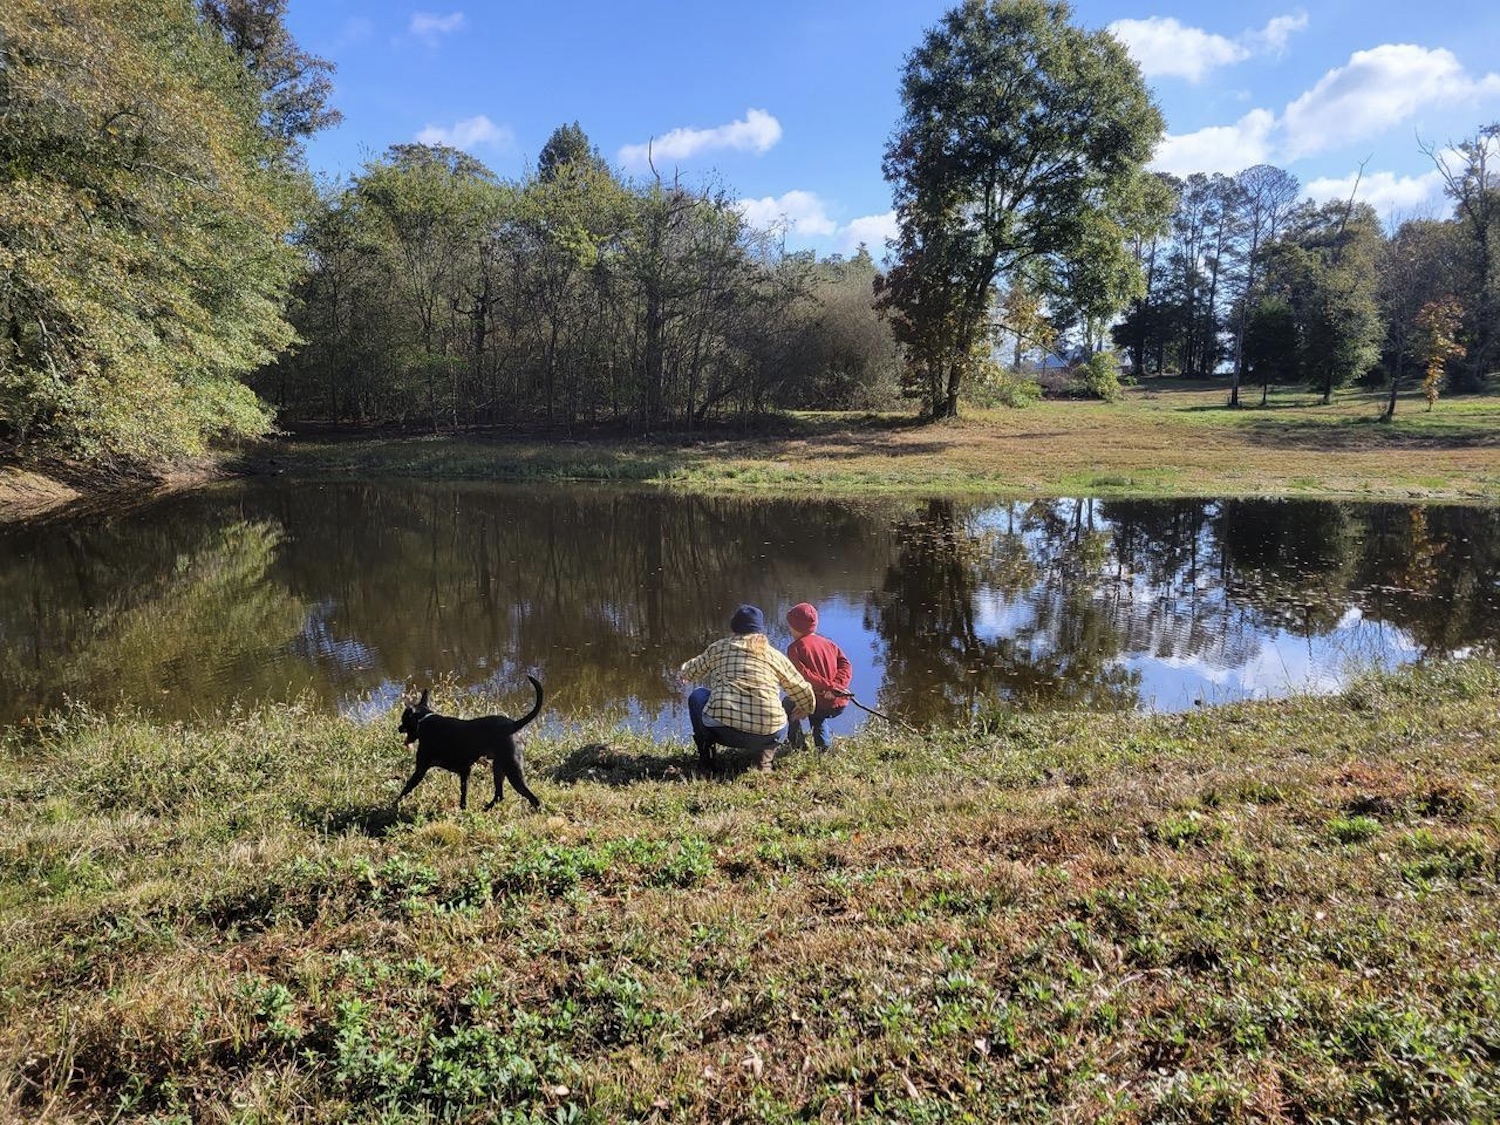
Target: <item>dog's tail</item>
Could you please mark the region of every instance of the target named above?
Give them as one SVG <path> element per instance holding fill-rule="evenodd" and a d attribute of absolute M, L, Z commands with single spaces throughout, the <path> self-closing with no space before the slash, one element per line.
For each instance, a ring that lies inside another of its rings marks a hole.
<path fill-rule="evenodd" d="M 544 696 L 542 684 L 533 676 L 528 673 L 527 678 L 533 686 L 536 692 L 535 704 L 530 712 L 520 719 L 516 720 L 512 729 L 512 733 L 518 731 L 534 720 L 541 710 Z"/>

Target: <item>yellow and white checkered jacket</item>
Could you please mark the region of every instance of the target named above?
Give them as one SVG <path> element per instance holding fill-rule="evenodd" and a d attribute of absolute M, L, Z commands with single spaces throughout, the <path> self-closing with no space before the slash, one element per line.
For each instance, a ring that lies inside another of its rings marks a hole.
<path fill-rule="evenodd" d="M 754 634 L 729 636 L 715 641 L 702 653 L 681 665 L 681 674 L 685 679 L 709 687 L 711 693 L 703 714 L 711 723 L 754 734 L 771 734 L 784 725 L 787 719 L 780 700 L 780 689 L 785 689 L 800 708 L 811 714 L 816 702 L 813 690 L 787 657 L 769 644 L 750 641 Z"/>

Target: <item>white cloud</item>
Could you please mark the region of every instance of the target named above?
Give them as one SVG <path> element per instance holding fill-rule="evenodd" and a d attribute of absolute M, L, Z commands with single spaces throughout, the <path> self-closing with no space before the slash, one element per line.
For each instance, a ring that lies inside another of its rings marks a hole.
<path fill-rule="evenodd" d="M 627 145 L 620 150 L 620 162 L 630 168 L 645 168 L 649 158 L 656 160 L 684 159 L 708 150 L 726 149 L 764 153 L 780 140 L 783 131 L 778 120 L 766 111 L 752 108 L 748 110 L 744 119 L 709 129 L 677 128 L 646 144 Z"/>
<path fill-rule="evenodd" d="M 759 199 L 740 199 L 736 205 L 741 214 L 749 225 L 761 230 L 785 229 L 789 233 L 804 236 L 829 236 L 837 230 L 837 225 L 827 214 L 823 203 L 815 193 L 801 190 L 791 190 L 778 197 L 766 197 Z"/>
<path fill-rule="evenodd" d="M 1165 136 L 1159 145 L 1150 165 L 1152 169 L 1182 176 L 1197 172 L 1234 174 L 1252 165 L 1270 160 L 1271 149 L 1270 138 L 1276 123 L 1274 115 L 1265 109 L 1254 109 L 1233 125 L 1208 127 L 1189 134 Z"/>
<path fill-rule="evenodd" d="M 813 242 L 830 247 L 833 252 L 852 254 L 862 242 L 878 262 L 885 254 L 886 240 L 896 235 L 897 223 L 894 210 L 881 214 L 856 218 L 842 225 L 829 215 L 827 205 L 816 193 L 795 188 L 779 196 L 738 200 L 735 206 L 750 226 L 759 230 L 785 233 L 789 240 L 800 246 Z"/>
<path fill-rule="evenodd" d="M 514 138 L 510 127 L 495 125 L 485 114 L 455 122 L 452 126 L 427 125 L 418 133 L 416 139 L 420 144 L 443 145 L 465 150 L 485 146 L 502 146 L 511 144 Z"/>
<path fill-rule="evenodd" d="M 1211 70 L 1249 58 L 1248 49 L 1224 37 L 1181 24 L 1173 17 L 1152 17 L 1143 20 L 1127 19 L 1112 22 L 1107 29 L 1123 42 L 1146 76 L 1176 76 L 1195 82 L 1199 81 Z"/>
<path fill-rule="evenodd" d="M 1291 34 L 1306 29 L 1309 21 L 1305 12 L 1294 15 L 1273 17 L 1261 31 L 1246 33 L 1245 41 L 1259 45 L 1264 51 L 1278 55 L 1284 52 Z"/>
<path fill-rule="evenodd" d="M 1419 176 L 1404 176 L 1391 172 L 1357 173 L 1341 178 L 1322 177 L 1306 184 L 1305 193 L 1316 201 L 1347 200 L 1353 191 L 1357 200 L 1370 204 L 1383 219 L 1397 219 L 1433 217 L 1445 213 L 1447 207 L 1443 194 L 1443 181 L 1439 172 L 1435 169 Z"/>
<path fill-rule="evenodd" d="M 1409 44 L 1388 44 L 1354 53 L 1347 65 L 1328 72 L 1316 85 L 1287 106 L 1282 121 L 1285 132 L 1284 158 L 1292 160 L 1381 133 L 1411 118 L 1426 106 L 1500 95 L 1500 73 L 1472 78 L 1449 50 L 1429 49 Z"/>
<path fill-rule="evenodd" d="M 881 214 L 855 218 L 840 231 L 839 244 L 841 251 L 847 253 L 856 250 L 862 242 L 866 245 L 872 257 L 878 262 L 885 254 L 887 240 L 895 237 L 898 229 L 896 212 L 892 210 Z"/>
<path fill-rule="evenodd" d="M 1197 83 L 1213 70 L 1240 62 L 1258 54 L 1283 52 L 1291 34 L 1306 27 L 1308 20 L 1304 13 L 1272 18 L 1262 30 L 1244 32 L 1233 39 L 1183 24 L 1171 16 L 1116 20 L 1107 29 L 1122 42 L 1147 77 L 1173 76 Z"/>
<path fill-rule="evenodd" d="M 408 25 L 408 32 L 434 46 L 440 37 L 461 30 L 465 25 L 465 16 L 460 10 L 446 15 L 440 15 L 424 12 L 413 13 Z"/>

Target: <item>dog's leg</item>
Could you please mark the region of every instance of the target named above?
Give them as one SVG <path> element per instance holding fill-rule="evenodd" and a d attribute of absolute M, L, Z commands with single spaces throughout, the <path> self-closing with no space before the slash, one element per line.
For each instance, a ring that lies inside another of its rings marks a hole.
<path fill-rule="evenodd" d="M 399 804 L 400 800 L 409 794 L 424 778 L 430 767 L 425 764 L 419 764 L 409 778 L 393 803 L 393 807 Z"/>
<path fill-rule="evenodd" d="M 513 788 L 525 798 L 531 805 L 533 809 L 540 808 L 541 802 L 525 783 L 520 766 L 516 764 L 512 769 L 507 770 L 507 775 Z"/>
<path fill-rule="evenodd" d="M 467 795 L 469 781 L 470 771 L 467 767 L 459 771 L 459 775 L 461 788 L 460 797 L 460 810 L 466 809 Z"/>
<path fill-rule="evenodd" d="M 489 811 L 502 800 L 503 792 L 503 780 L 505 775 L 502 763 L 503 754 L 498 752 L 491 756 L 493 779 L 493 793 L 491 801 L 485 807 L 485 811 Z"/>
<path fill-rule="evenodd" d="M 500 773 L 503 762 L 504 775 L 510 782 L 515 791 L 529 801 L 533 809 L 539 808 L 541 803 L 525 782 L 523 774 L 523 757 L 519 748 L 513 748 L 509 754 L 497 755 L 495 760 L 496 768 L 496 801 L 500 795 Z"/>
<path fill-rule="evenodd" d="M 520 753 L 518 749 L 512 758 L 505 760 L 505 777 L 510 778 L 510 787 L 530 801 L 532 808 L 541 808 L 541 800 L 526 784 L 526 778 L 520 774 Z M 499 792 L 499 784 L 495 783 L 495 790 L 497 796 Z"/>

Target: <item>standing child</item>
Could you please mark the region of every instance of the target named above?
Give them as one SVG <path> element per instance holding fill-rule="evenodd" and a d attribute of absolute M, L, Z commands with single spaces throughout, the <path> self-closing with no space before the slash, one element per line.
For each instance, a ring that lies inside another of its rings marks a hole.
<path fill-rule="evenodd" d="M 814 606 L 804 602 L 794 606 L 786 613 L 786 621 L 795 638 L 787 650 L 787 656 L 813 689 L 817 703 L 809 718 L 815 745 L 820 750 L 828 750 L 833 742 L 824 725 L 828 720 L 842 714 L 848 701 L 846 694 L 852 679 L 852 665 L 838 645 L 817 633 L 818 613 Z M 798 750 L 806 743 L 800 721 L 805 714 L 790 697 L 783 701 L 789 724 L 788 743 Z"/>

